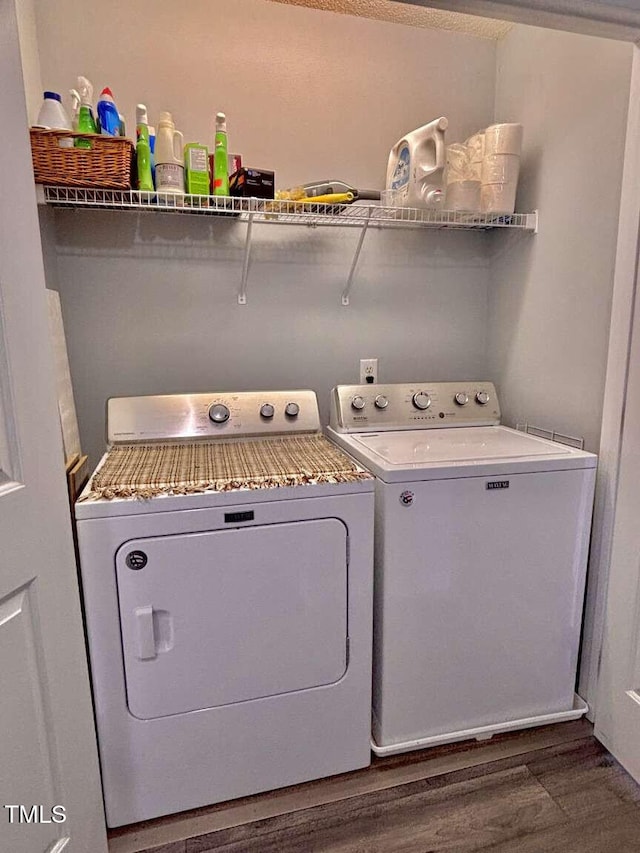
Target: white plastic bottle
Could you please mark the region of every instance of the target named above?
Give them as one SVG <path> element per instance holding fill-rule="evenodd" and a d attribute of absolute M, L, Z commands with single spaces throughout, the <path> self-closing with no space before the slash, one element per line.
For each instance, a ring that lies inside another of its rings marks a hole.
<path fill-rule="evenodd" d="M 183 134 L 177 131 L 170 112 L 161 112 L 159 119 L 155 143 L 155 183 L 157 192 L 172 193 L 184 193 Z"/>
<path fill-rule="evenodd" d="M 448 126 L 448 118 L 441 117 L 408 133 L 396 143 L 390 152 L 388 163 L 386 184 L 387 190 L 391 191 L 392 203 L 396 206 L 438 209 L 442 207 L 444 171 L 446 164 L 445 132 Z"/>
<path fill-rule="evenodd" d="M 40 109 L 35 126 L 47 129 L 72 130 L 72 124 L 66 111 L 63 106 L 61 97 L 57 92 L 45 91 L 43 103 Z M 60 147 L 65 148 L 73 147 L 73 138 L 65 138 L 59 140 Z"/>
<path fill-rule="evenodd" d="M 39 127 L 47 129 L 54 129 L 71 130 L 72 126 L 68 115 L 61 102 L 61 97 L 58 93 L 49 91 L 44 91 L 44 99 L 38 115 L 35 127 Z"/>

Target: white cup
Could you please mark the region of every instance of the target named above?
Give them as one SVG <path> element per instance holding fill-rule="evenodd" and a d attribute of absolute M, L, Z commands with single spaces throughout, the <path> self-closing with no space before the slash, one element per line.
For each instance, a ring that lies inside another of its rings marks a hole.
<path fill-rule="evenodd" d="M 485 153 L 482 163 L 481 176 L 481 181 L 483 185 L 496 183 L 503 184 L 512 183 L 517 184 L 519 174 L 520 162 L 519 156 L 511 154 L 491 154 Z"/>
<path fill-rule="evenodd" d="M 468 138 L 464 144 L 470 149 L 471 153 L 470 159 L 473 161 L 481 161 L 484 154 L 485 140 L 485 132 L 481 131 Z"/>
<path fill-rule="evenodd" d="M 489 126 L 484 133 L 484 155 L 495 154 L 503 154 L 520 155 L 522 146 L 523 130 L 522 124 L 516 123 L 503 123 Z"/>
<path fill-rule="evenodd" d="M 512 214 L 515 209 L 515 203 L 517 184 L 513 183 L 500 184 L 500 183 L 482 185 L 480 195 L 482 212 L 493 214 Z"/>
<path fill-rule="evenodd" d="M 480 210 L 481 198 L 481 185 L 479 181 L 471 180 L 455 181 L 448 184 L 446 188 L 445 209 L 450 210 L 470 212 L 476 212 Z"/>

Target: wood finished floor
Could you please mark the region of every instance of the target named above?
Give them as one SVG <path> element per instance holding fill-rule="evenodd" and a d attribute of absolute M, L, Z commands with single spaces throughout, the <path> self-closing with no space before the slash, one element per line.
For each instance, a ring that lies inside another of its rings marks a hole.
<path fill-rule="evenodd" d="M 586 736 L 561 744 L 350 797 L 337 801 L 146 848 L 147 853 L 442 853 L 471 853 L 478 850 L 494 853 L 640 853 L 640 788 L 593 737 Z M 402 758 L 378 762 L 378 769 L 395 770 Z M 404 758 L 419 767 L 420 756 L 412 755 Z"/>

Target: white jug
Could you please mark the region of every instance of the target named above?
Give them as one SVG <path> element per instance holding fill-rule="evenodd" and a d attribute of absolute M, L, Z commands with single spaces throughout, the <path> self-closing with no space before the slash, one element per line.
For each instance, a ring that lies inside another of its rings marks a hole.
<path fill-rule="evenodd" d="M 448 126 L 448 118 L 442 117 L 408 133 L 396 143 L 390 152 L 388 163 L 386 186 L 394 206 L 429 208 L 437 209 L 443 207 L 443 179 L 446 160 L 445 132 Z"/>
<path fill-rule="evenodd" d="M 159 119 L 155 143 L 155 178 L 157 191 L 167 193 L 184 193 L 184 176 L 183 137 L 182 133 L 176 130 L 170 113 L 161 111 Z"/>

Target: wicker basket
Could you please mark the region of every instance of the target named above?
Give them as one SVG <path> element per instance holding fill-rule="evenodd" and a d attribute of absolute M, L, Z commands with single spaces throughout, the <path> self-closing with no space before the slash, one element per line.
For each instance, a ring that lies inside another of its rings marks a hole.
<path fill-rule="evenodd" d="M 30 132 L 33 166 L 36 183 L 85 188 L 131 189 L 131 177 L 133 145 L 129 139 L 59 130 L 46 130 L 33 127 Z M 91 148 L 60 147 L 60 140 L 81 138 L 90 142 Z"/>

